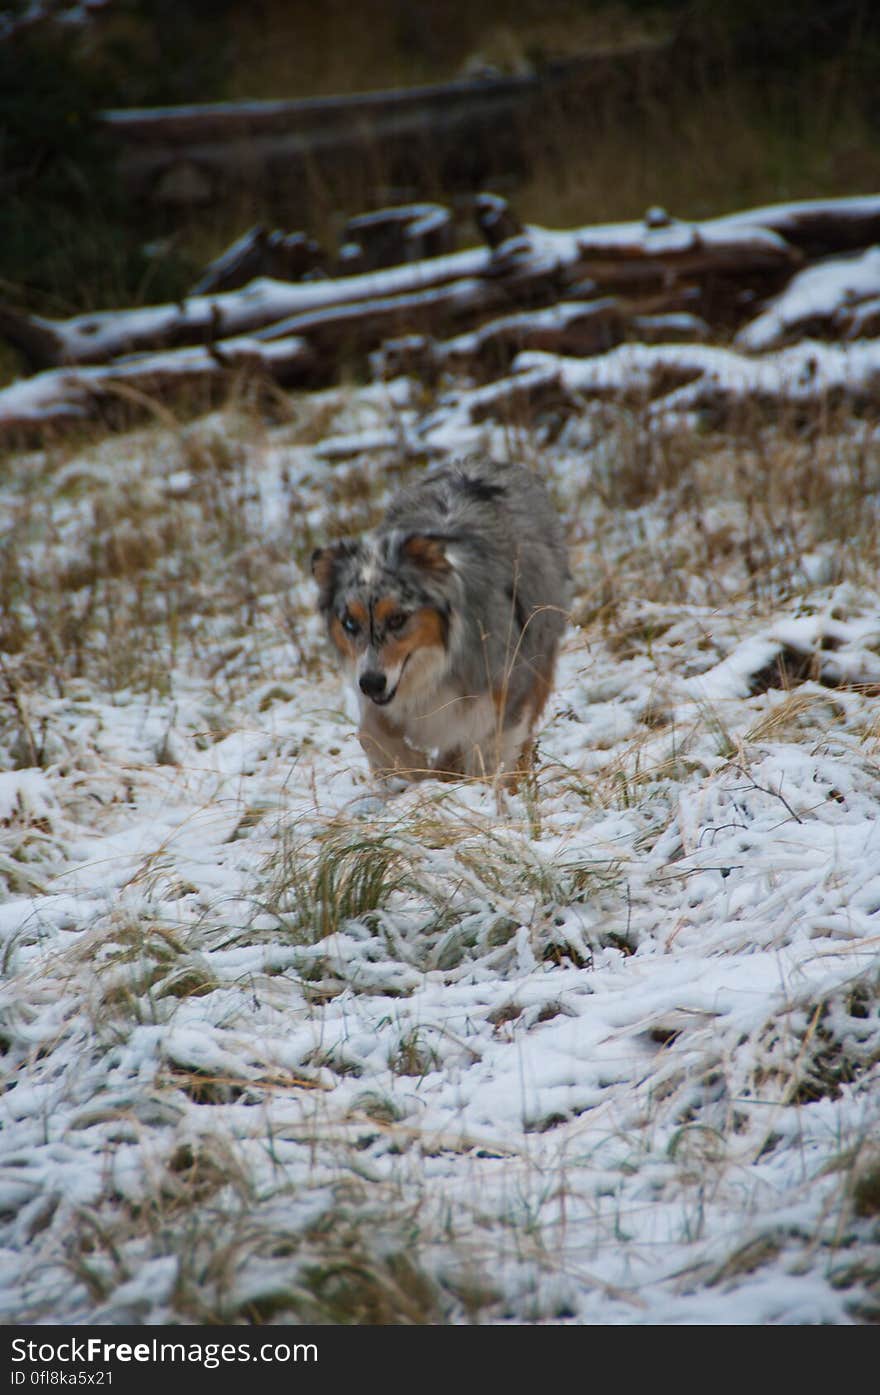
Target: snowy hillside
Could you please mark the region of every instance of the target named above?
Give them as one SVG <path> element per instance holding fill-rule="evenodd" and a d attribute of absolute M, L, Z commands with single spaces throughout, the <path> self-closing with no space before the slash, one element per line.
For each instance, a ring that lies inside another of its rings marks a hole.
<path fill-rule="evenodd" d="M 878 579 L 880 441 L 871 427 L 831 406 L 773 425 L 755 409 L 732 428 L 700 425 L 692 392 L 665 415 L 605 396 L 498 420 L 401 380 L 292 398 L 292 419 L 267 429 L 244 404 L 182 428 L 172 421 L 100 444 L 7 456 L 0 489 L 0 918 L 4 1092 L 0 1100 L 0 1321 L 15 1322 L 852 1323 L 880 1314 L 880 583 Z M 477 452 L 524 461 L 549 481 L 570 535 L 577 595 L 532 784 L 514 796 L 481 785 L 429 783 L 385 800 L 376 796 L 317 620 L 307 561 L 314 545 L 377 520 L 388 491 L 428 462 Z M 545 354 L 522 365 L 547 375 Z"/>

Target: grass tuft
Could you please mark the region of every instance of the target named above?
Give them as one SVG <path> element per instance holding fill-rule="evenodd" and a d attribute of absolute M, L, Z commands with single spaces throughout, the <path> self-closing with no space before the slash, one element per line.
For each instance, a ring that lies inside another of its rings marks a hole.
<path fill-rule="evenodd" d="M 315 848 L 302 842 L 291 828 L 281 827 L 277 848 L 266 866 L 269 878 L 261 908 L 276 916 L 298 944 L 316 944 L 357 920 L 373 931 L 378 923 L 376 913 L 386 909 L 393 895 L 405 889 L 408 883 L 403 852 L 387 833 L 370 831 L 361 824 L 342 824 L 326 831 Z"/>

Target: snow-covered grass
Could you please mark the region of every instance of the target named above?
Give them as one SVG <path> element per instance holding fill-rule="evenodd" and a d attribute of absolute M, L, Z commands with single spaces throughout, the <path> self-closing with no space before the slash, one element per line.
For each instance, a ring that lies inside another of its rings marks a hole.
<path fill-rule="evenodd" d="M 5 1092 L 0 1099 L 0 1317 L 7 1322 L 849 1323 L 880 1313 L 880 585 L 877 580 L 880 441 L 865 423 L 839 415 L 783 425 L 758 417 L 723 435 L 603 400 L 569 418 L 459 428 L 456 404 L 427 403 L 401 382 L 301 397 L 289 422 L 269 429 L 242 408 L 80 447 L 7 457 L 0 497 L 0 925 Z M 425 466 L 420 440 L 432 450 L 516 455 L 547 477 L 569 526 L 577 594 L 534 776 L 516 795 L 466 783 L 425 785 L 384 799 L 373 790 L 314 612 L 307 557 L 319 540 L 370 525 L 400 478 Z"/>

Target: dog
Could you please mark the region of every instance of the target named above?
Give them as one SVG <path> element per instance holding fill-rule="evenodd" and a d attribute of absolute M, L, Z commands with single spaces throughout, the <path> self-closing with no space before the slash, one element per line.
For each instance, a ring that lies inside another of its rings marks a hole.
<path fill-rule="evenodd" d="M 566 622 L 570 579 L 563 529 L 544 486 L 530 470 L 512 465 L 446 467 L 430 474 L 394 498 L 380 527 L 361 539 L 344 538 L 313 552 L 311 569 L 318 586 L 318 607 L 332 645 L 355 685 L 360 709 L 359 740 L 376 777 L 503 779 L 511 785 L 531 764 L 534 729 L 550 694 L 559 643 Z"/>

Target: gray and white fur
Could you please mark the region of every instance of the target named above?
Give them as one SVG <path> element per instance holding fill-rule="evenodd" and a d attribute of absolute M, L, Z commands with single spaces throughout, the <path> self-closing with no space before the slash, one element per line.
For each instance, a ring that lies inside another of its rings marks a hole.
<path fill-rule="evenodd" d="M 356 683 L 361 719 L 359 736 L 374 772 L 416 778 L 433 775 L 487 777 L 516 774 L 529 759 L 533 730 L 548 697 L 569 601 L 569 575 L 563 529 L 542 482 L 526 468 L 509 465 L 449 467 L 430 474 L 394 499 L 381 526 L 361 540 L 343 539 L 314 553 L 311 566 L 319 587 L 319 606 L 335 649 Z"/>

